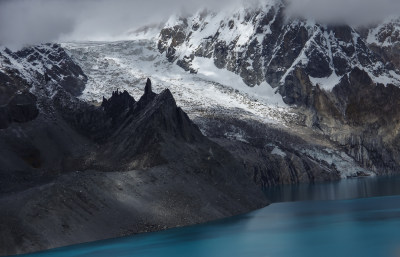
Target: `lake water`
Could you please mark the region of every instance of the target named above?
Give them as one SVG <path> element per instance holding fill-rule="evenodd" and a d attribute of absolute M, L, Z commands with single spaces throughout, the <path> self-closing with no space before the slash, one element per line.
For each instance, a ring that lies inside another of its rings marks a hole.
<path fill-rule="evenodd" d="M 333 183 L 269 188 L 266 192 L 275 203 L 263 209 L 243 215 L 206 224 L 110 240 L 67 247 L 25 256 L 45 257 L 54 256 L 60 257 L 67 256 L 110 256 L 114 257 L 131 256 L 178 256 L 187 257 L 191 256 L 224 257 L 240 256 L 269 257 L 292 257 L 313 256 L 324 257 L 343 256 L 400 257 L 400 177 L 352 179 Z"/>

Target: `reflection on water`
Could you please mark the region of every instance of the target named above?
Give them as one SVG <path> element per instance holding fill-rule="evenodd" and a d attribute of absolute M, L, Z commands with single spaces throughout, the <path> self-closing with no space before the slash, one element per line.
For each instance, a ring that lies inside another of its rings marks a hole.
<path fill-rule="evenodd" d="M 297 190 L 301 197 L 288 197 L 295 194 L 287 189 L 276 189 L 275 193 L 284 192 L 286 196 L 279 198 L 285 200 L 312 199 L 326 199 L 364 197 L 368 198 L 345 200 L 323 201 L 287 202 L 273 204 L 263 209 L 240 216 L 206 224 L 123 238 L 63 248 L 35 254 L 30 256 L 42 257 L 59 256 L 112 256 L 116 257 L 129 256 L 140 256 L 153 257 L 157 256 L 230 257 L 234 256 L 275 257 L 285 257 L 322 256 L 326 257 L 347 256 L 400 257 L 400 196 L 395 195 L 398 189 L 393 184 L 399 182 L 399 178 L 386 178 L 382 180 L 349 180 L 344 183 L 326 184 L 326 189 L 317 185 L 313 187 L 305 187 L 299 186 Z M 312 195 L 319 192 L 317 198 Z M 357 188 L 351 190 L 352 185 Z M 384 194 L 393 196 L 379 196 Z"/>
<path fill-rule="evenodd" d="M 269 187 L 264 190 L 268 198 L 273 202 L 301 201 L 312 200 L 335 200 L 346 199 L 363 198 L 381 196 L 400 195 L 400 176 L 385 176 L 383 177 L 371 177 L 347 179 L 331 182 L 316 184 L 310 184 L 288 185 Z"/>

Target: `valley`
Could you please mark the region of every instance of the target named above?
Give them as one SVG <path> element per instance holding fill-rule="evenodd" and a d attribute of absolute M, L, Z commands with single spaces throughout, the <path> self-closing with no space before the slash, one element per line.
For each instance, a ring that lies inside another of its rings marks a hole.
<path fill-rule="evenodd" d="M 383 246 L 396 250 L 398 215 L 398 174 L 400 170 L 400 112 L 399 19 L 393 16 L 364 26 L 319 21 L 309 17 L 290 16 L 287 12 L 290 2 L 278 0 L 257 0 L 233 4 L 220 9 L 198 9 L 192 12 L 178 12 L 162 21 L 136 30 L 131 29 L 109 41 L 77 39 L 29 44 L 19 47 L 0 46 L 0 255 L 23 254 L 71 245 L 165 230 L 159 233 L 121 239 L 122 249 L 109 242 L 98 248 L 97 243 L 55 250 L 69 256 L 101 253 L 110 256 L 124 256 L 124 251 L 153 254 L 202 248 L 203 231 L 211 255 L 230 256 L 236 252 L 265 257 L 264 237 L 268 240 L 270 253 L 291 256 L 298 251 L 307 256 L 312 252 L 323 254 L 325 247 L 333 257 L 338 244 L 345 245 L 354 256 L 359 252 L 389 254 Z M 234 247 L 223 253 L 231 239 L 246 246 L 243 251 Z M 333 230 L 333 239 L 307 247 L 323 237 L 330 237 Z M 341 240 L 348 227 L 357 234 Z M 380 245 L 372 246 L 375 233 L 381 237 Z M 182 229 L 174 228 L 216 221 L 221 221 Z M 183 243 L 181 238 L 187 234 L 196 235 Z M 291 244 L 282 251 L 283 242 L 293 240 Z M 200 250 L 192 256 L 209 256 Z M 371 245 L 371 252 L 367 248 L 360 250 L 363 244 Z M 37 256 L 52 256 L 49 250 Z M 297 203 L 279 203 L 301 200 Z"/>

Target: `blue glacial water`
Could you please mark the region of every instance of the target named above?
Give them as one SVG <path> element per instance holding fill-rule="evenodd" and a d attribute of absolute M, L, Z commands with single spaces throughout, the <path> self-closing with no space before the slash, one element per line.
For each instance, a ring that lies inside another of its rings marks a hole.
<path fill-rule="evenodd" d="M 239 216 L 205 224 L 122 238 L 72 246 L 24 256 L 36 257 L 91 256 L 110 256 L 114 257 L 131 256 L 183 256 L 230 257 L 234 256 L 275 257 L 294 257 L 311 256 L 332 257 L 343 256 L 400 257 L 400 177 L 355 179 L 320 185 L 302 185 L 294 187 L 277 187 L 266 190 L 275 203 L 263 209 Z"/>

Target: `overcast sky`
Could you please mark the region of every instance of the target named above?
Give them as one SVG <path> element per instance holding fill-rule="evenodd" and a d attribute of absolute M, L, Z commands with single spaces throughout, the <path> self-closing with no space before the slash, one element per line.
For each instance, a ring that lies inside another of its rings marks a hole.
<path fill-rule="evenodd" d="M 292 15 L 296 15 L 314 18 L 316 20 L 329 23 L 344 23 L 357 26 L 362 25 L 366 25 L 378 22 L 390 16 L 400 16 L 400 0 L 288 0 L 290 3 L 287 12 Z"/>
<path fill-rule="evenodd" d="M 222 8 L 240 0 L 0 0 L 0 43 L 16 48 L 24 45 L 61 40 L 94 40 L 111 39 L 129 30 L 151 23 L 156 23 L 164 20 L 172 14 L 180 11 L 192 12 L 204 6 L 215 9 Z M 400 0 L 287 0 L 289 3 L 288 14 L 305 16 L 328 22 L 346 22 L 356 24 L 365 24 L 396 14 L 400 14 Z"/>
<path fill-rule="evenodd" d="M 204 5 L 214 8 L 218 8 L 233 1 L 233 0 L 141 0 L 0 0 L 0 43 L 10 46 L 14 48 L 27 44 L 33 44 L 43 42 L 55 41 L 60 39 L 67 40 L 84 40 L 88 39 L 95 40 L 109 39 L 129 30 L 151 23 L 158 23 L 166 19 L 173 13 L 185 12 L 189 12 L 200 8 Z"/>

